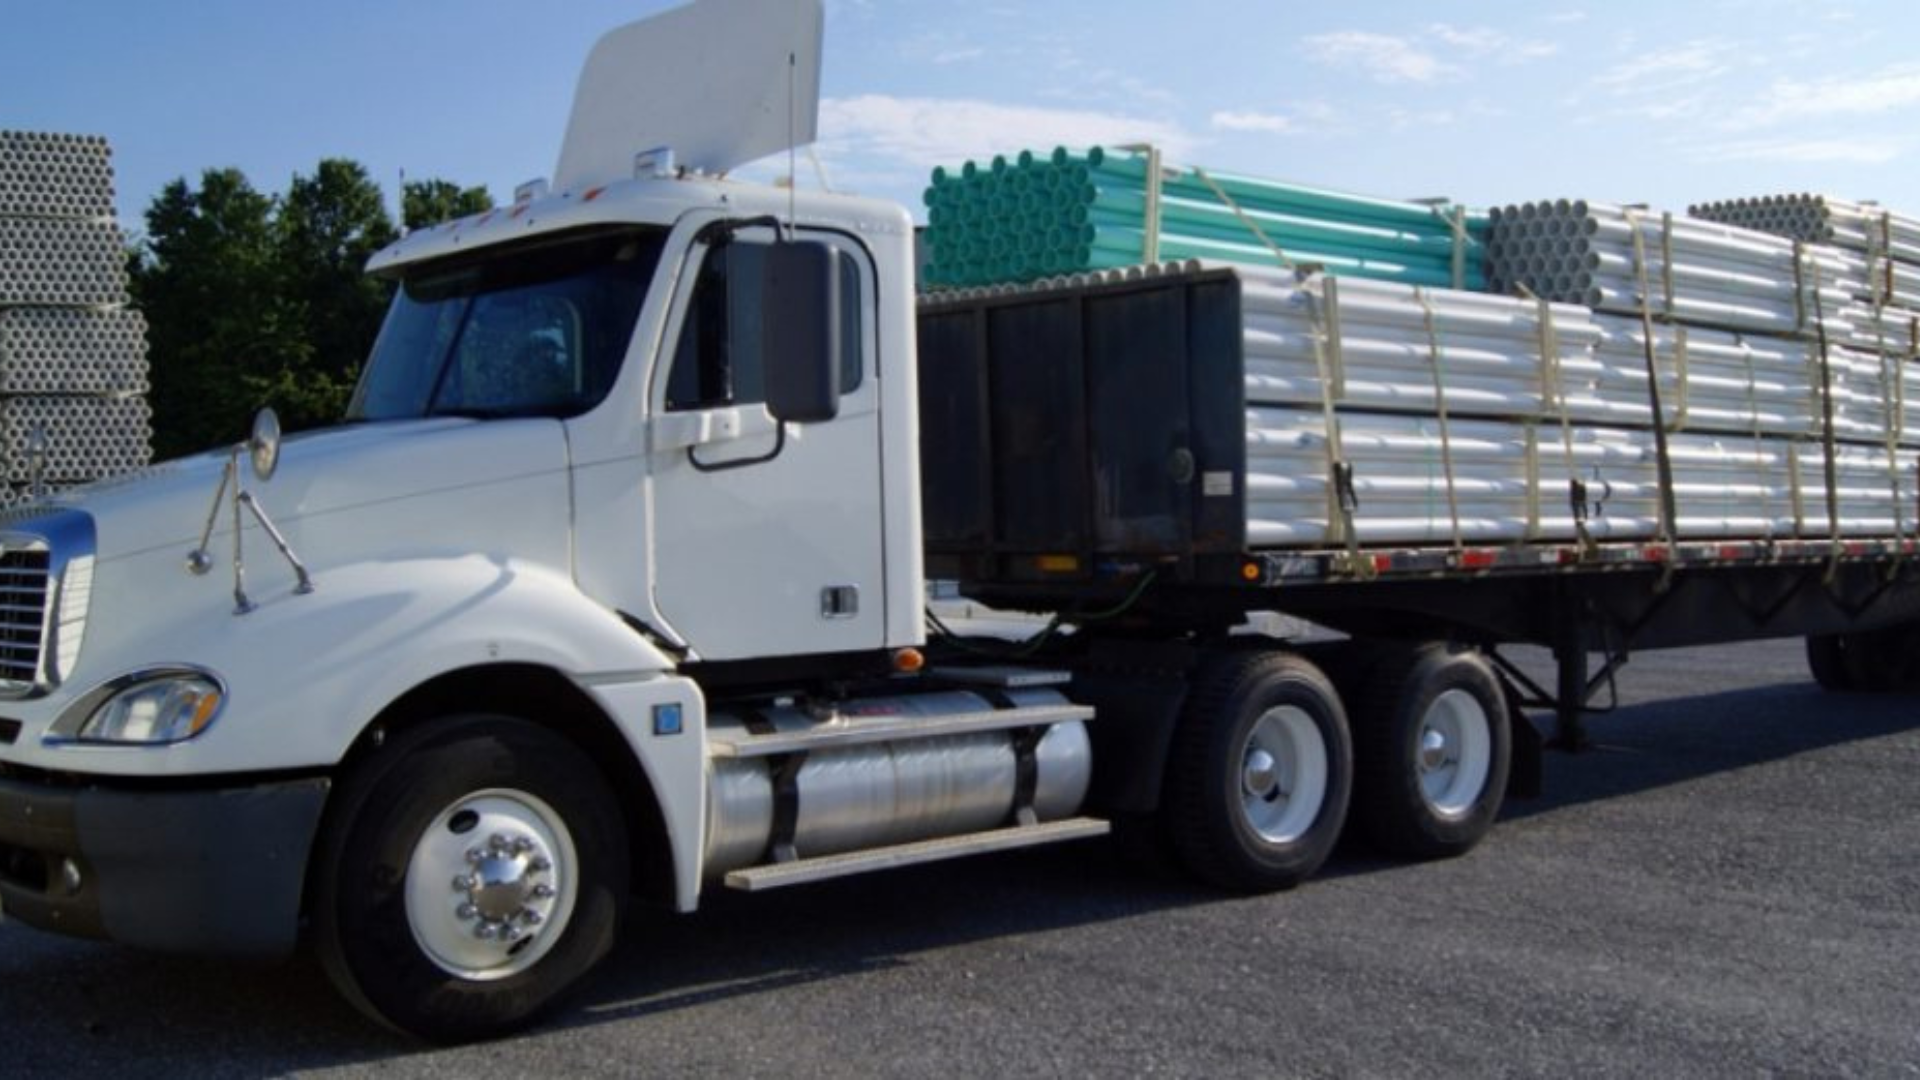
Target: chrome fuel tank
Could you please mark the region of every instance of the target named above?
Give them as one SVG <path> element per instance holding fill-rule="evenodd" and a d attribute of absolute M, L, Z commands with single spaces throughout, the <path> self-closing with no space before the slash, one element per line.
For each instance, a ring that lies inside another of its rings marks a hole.
<path fill-rule="evenodd" d="M 998 731 L 927 739 L 915 739 L 811 752 L 798 772 L 794 846 L 803 858 L 991 829 L 1010 822 L 1018 781 L 1018 763 L 1011 732 Z M 710 760 L 705 871 L 709 878 L 766 861 L 775 820 L 775 761 L 764 758 Z M 1077 813 L 1091 778 L 1091 749 L 1083 723 L 1071 722 L 1051 726 L 1037 745 L 1034 808 L 1040 820 L 1057 820 Z M 865 700 L 849 704 L 836 723 L 849 724 L 991 711 L 995 706 L 974 693 L 956 691 Z M 781 733 L 817 728 L 819 721 L 791 707 L 766 710 L 764 720 Z M 709 734 L 723 738 L 744 735 L 748 722 L 739 716 L 719 712 L 709 718 Z M 1057 705 L 1066 699 L 1052 690 L 1015 690 L 1006 695 L 1018 706 Z"/>

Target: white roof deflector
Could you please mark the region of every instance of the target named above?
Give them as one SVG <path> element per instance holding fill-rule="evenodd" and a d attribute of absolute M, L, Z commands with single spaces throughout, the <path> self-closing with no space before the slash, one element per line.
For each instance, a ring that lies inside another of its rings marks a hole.
<path fill-rule="evenodd" d="M 555 191 L 571 191 L 633 177 L 635 154 L 659 147 L 671 148 L 677 165 L 717 174 L 762 157 L 812 142 L 816 137 L 823 24 L 823 0 L 702 0 L 613 30 L 597 41 L 581 74 L 553 185 Z"/>

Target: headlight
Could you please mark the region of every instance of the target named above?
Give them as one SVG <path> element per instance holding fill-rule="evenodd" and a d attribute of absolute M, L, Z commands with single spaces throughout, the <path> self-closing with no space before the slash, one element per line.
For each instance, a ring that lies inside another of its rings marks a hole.
<path fill-rule="evenodd" d="M 202 733 L 218 717 L 226 698 L 225 688 L 213 674 L 195 669 L 166 669 L 140 672 L 118 678 L 83 696 L 65 711 L 49 730 L 49 741 L 133 745 L 160 745 L 183 742 Z"/>

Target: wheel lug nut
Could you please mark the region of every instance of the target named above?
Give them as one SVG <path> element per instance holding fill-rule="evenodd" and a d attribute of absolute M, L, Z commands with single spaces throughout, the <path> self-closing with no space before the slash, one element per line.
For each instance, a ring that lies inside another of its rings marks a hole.
<path fill-rule="evenodd" d="M 520 939 L 522 935 L 519 929 L 510 924 L 502 927 L 499 933 L 499 939 L 506 942 L 514 942 Z"/>
<path fill-rule="evenodd" d="M 508 839 L 504 834 L 496 833 L 489 838 L 488 846 L 494 851 L 499 852 L 507 851 L 510 846 Z"/>
<path fill-rule="evenodd" d="M 458 918 L 464 921 L 470 921 L 476 917 L 478 913 L 477 907 L 471 903 L 463 903 L 456 910 L 456 914 Z"/>
<path fill-rule="evenodd" d="M 512 844 L 512 850 L 514 854 L 521 855 L 529 853 L 535 850 L 536 844 L 530 839 L 525 837 L 515 838 Z"/>
<path fill-rule="evenodd" d="M 543 918 L 539 912 L 531 910 L 525 910 L 520 913 L 520 918 L 521 922 L 530 927 L 539 925 L 543 922 Z"/>
<path fill-rule="evenodd" d="M 545 900 L 550 899 L 555 895 L 555 890 L 550 886 L 545 884 L 535 885 L 531 892 L 531 896 L 535 899 Z M 529 912 L 529 914 L 538 914 Z"/>
<path fill-rule="evenodd" d="M 465 855 L 466 861 L 470 864 L 477 865 L 485 858 L 485 852 L 480 848 L 476 847 L 468 850 Z"/>
<path fill-rule="evenodd" d="M 494 924 L 489 921 L 483 921 L 477 925 L 474 932 L 476 937 L 481 940 L 494 940 L 496 933 Z"/>
<path fill-rule="evenodd" d="M 550 860 L 544 857 L 537 857 L 529 862 L 528 869 L 535 872 L 544 872 L 552 869 L 552 864 Z"/>
<path fill-rule="evenodd" d="M 476 883 L 474 878 L 469 875 L 460 875 L 453 878 L 452 883 L 452 887 L 455 891 L 466 892 L 470 891 L 474 888 Z"/>

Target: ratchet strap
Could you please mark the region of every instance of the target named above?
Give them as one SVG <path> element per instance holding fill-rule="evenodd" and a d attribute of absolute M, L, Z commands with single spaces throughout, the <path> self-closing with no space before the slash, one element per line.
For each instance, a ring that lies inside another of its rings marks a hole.
<path fill-rule="evenodd" d="M 1660 393 L 1655 334 L 1655 319 L 1651 302 L 1651 286 L 1645 239 L 1638 213 L 1630 209 L 1625 212 L 1632 236 L 1634 262 L 1639 288 L 1639 313 L 1643 336 L 1643 350 L 1652 416 L 1652 432 L 1655 444 L 1658 491 L 1658 540 L 1670 548 L 1676 539 L 1677 515 L 1672 464 L 1665 415 Z M 1668 558 L 1656 590 L 1665 592 L 1676 563 Z M 1670 236 L 1670 214 L 1662 236 Z M 1666 304 L 1671 314 L 1672 298 L 1669 292 Z"/>
<path fill-rule="evenodd" d="M 1759 486 L 1760 504 L 1760 516 L 1764 526 L 1763 543 L 1771 553 L 1774 543 L 1774 523 L 1771 506 L 1772 485 L 1768 478 L 1770 456 L 1763 433 L 1757 391 L 1757 371 L 1753 356 L 1753 350 L 1743 334 L 1735 332 L 1733 340 L 1741 355 L 1745 371 L 1745 389 L 1756 470 L 1761 479 Z"/>
<path fill-rule="evenodd" d="M 1345 572 L 1364 579 L 1373 577 L 1373 562 L 1362 558 L 1354 518 L 1358 508 L 1352 465 L 1343 457 L 1343 439 L 1336 402 L 1344 386 L 1336 382 L 1335 371 L 1344 369 L 1341 353 L 1338 278 L 1323 274 L 1319 276 L 1320 294 L 1316 302 L 1310 290 L 1311 278 L 1301 286 L 1307 293 L 1314 357 L 1319 386 L 1328 471 L 1327 481 L 1328 543 L 1345 546 Z"/>
<path fill-rule="evenodd" d="M 1441 440 L 1442 463 L 1452 542 L 1457 553 L 1465 549 L 1455 473 L 1450 421 L 1443 374 L 1441 348 L 1434 307 L 1430 296 L 1425 288 L 1414 286 L 1414 298 L 1421 308 L 1428 346 L 1429 366 L 1435 397 L 1435 408 Z"/>
<path fill-rule="evenodd" d="M 1817 290 L 1813 293 L 1814 324 L 1817 341 L 1817 357 L 1820 377 L 1822 408 L 1820 416 L 1823 448 L 1823 478 L 1825 486 L 1825 500 L 1829 526 L 1830 559 L 1824 577 L 1825 584 L 1831 585 L 1837 577 L 1843 552 L 1838 484 L 1838 450 L 1835 432 L 1834 397 L 1829 347 L 1820 295 Z M 1800 245 L 1796 244 L 1796 262 L 1800 253 Z"/>

